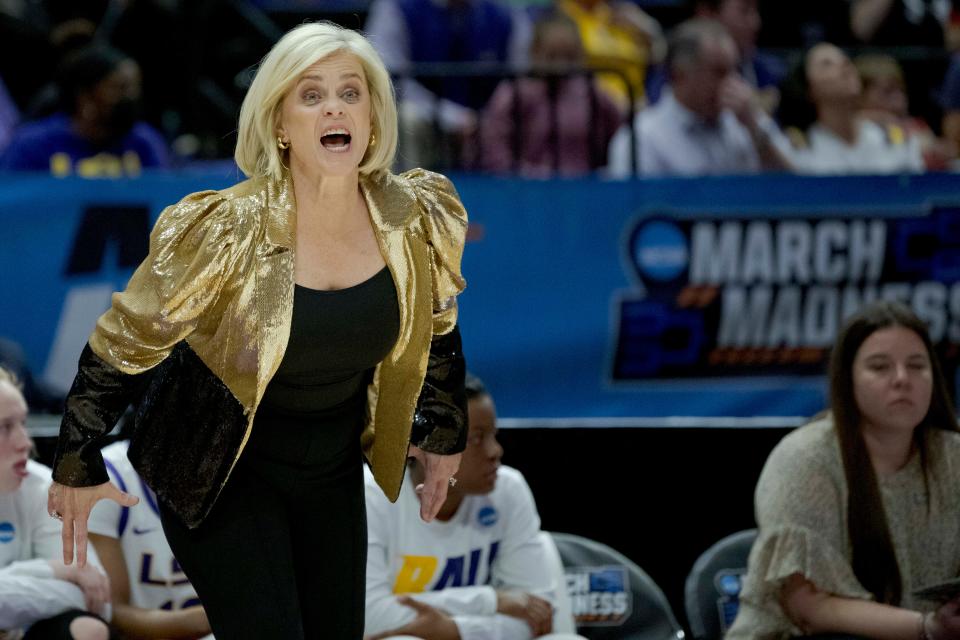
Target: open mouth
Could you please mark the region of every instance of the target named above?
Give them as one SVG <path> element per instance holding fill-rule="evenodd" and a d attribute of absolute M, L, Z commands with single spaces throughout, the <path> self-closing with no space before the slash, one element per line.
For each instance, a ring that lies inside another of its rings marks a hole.
<path fill-rule="evenodd" d="M 334 152 L 343 152 L 349 149 L 351 140 L 351 134 L 345 129 L 333 129 L 323 134 L 320 139 L 322 146 L 329 151 Z"/>
<path fill-rule="evenodd" d="M 27 461 L 22 461 L 14 465 L 14 471 L 18 476 L 22 478 L 28 476 L 27 465 Z"/>

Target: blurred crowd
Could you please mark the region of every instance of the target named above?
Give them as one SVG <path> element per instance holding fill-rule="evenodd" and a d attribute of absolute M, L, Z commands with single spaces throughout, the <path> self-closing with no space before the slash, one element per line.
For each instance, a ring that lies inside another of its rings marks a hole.
<path fill-rule="evenodd" d="M 255 2 L 158 0 L 2 0 L 0 10 L 0 170 L 34 170 L 61 176 L 115 177 L 135 175 L 144 169 L 230 164 L 240 98 L 260 57 L 287 27 L 305 19 L 330 19 L 368 34 L 394 75 L 401 108 L 400 166 L 489 172 L 536 178 L 598 174 L 611 177 L 740 174 L 775 171 L 811 174 L 895 173 L 956 170 L 960 132 L 960 10 L 952 0 L 840 0 L 785 4 L 764 0 L 551 0 L 260 0 Z"/>

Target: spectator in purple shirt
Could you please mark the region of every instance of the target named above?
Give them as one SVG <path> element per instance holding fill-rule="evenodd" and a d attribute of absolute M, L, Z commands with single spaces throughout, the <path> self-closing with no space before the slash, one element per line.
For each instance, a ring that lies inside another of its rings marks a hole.
<path fill-rule="evenodd" d="M 0 159 L 0 170 L 31 171 L 44 171 L 56 176 L 113 177 L 137 175 L 143 168 L 166 167 L 170 163 L 168 147 L 159 132 L 138 119 L 141 84 L 140 70 L 136 62 L 118 51 L 105 47 L 90 47 L 68 55 L 61 67 L 58 78 L 62 111 L 43 119 L 23 124 L 17 129 Z"/>
<path fill-rule="evenodd" d="M 623 120 L 618 107 L 604 91 L 597 89 L 589 76 L 573 75 L 568 77 L 530 78 L 501 82 L 482 117 L 481 136 L 484 169 L 496 172 L 514 171 L 527 177 L 542 178 L 553 175 L 574 176 L 586 174 L 606 164 L 607 146 Z M 535 25 L 530 55 L 534 70 L 575 70 L 584 68 L 584 51 L 576 23 L 564 14 L 557 12 L 544 15 Z"/>

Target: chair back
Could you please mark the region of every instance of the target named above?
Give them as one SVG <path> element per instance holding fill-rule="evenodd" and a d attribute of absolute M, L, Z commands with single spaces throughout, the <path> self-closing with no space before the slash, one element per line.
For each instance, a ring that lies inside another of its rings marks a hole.
<path fill-rule="evenodd" d="M 590 640 L 683 640 L 684 634 L 664 594 L 648 574 L 625 556 L 608 546 L 593 540 L 570 534 L 552 533 L 563 563 L 572 610 L 579 634 Z"/>
<path fill-rule="evenodd" d="M 694 640 L 712 640 L 721 638 L 733 622 L 738 610 L 742 578 L 746 573 L 747 561 L 757 533 L 757 529 L 748 529 L 729 535 L 718 541 L 700 555 L 694 564 L 686 580 L 684 602 L 689 626 Z"/>

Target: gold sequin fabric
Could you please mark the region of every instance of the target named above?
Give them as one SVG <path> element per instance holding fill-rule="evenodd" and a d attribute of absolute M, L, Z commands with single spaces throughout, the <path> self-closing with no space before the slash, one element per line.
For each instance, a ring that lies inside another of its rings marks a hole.
<path fill-rule="evenodd" d="M 233 466 L 247 440 L 257 407 L 286 350 L 292 316 L 296 235 L 296 208 L 291 178 L 280 180 L 253 178 L 226 190 L 195 193 L 163 211 L 151 235 L 150 252 L 122 293 L 114 294 L 111 308 L 99 319 L 88 345 L 98 359 L 124 376 L 135 378 L 162 363 L 182 341 L 236 399 L 246 423 L 240 444 L 229 445 Z M 462 397 L 442 393 L 458 383 L 447 375 L 462 375 L 463 365 L 451 366 L 450 358 L 431 360 L 432 343 L 451 357 L 462 359 L 458 333 L 456 297 L 466 286 L 459 269 L 467 225 L 466 213 L 451 182 L 445 176 L 419 169 L 399 175 L 382 172 L 360 180 L 379 246 L 396 285 L 402 325 L 395 346 L 377 368 L 368 392 L 368 423 L 361 440 L 377 481 L 392 501 L 399 493 L 415 409 L 442 403 L 440 411 L 425 411 L 428 423 L 418 436 L 439 454 L 462 448 L 466 426 Z M 104 424 L 84 425 L 83 411 L 91 408 L 72 391 L 75 415 L 64 415 L 72 433 L 61 432 L 55 478 L 76 486 L 93 483 L 80 459 L 94 454 L 89 450 Z M 441 391 L 436 403 L 430 397 L 430 386 Z M 436 372 L 433 386 L 428 365 Z M 95 377 L 107 375 L 97 368 Z"/>

